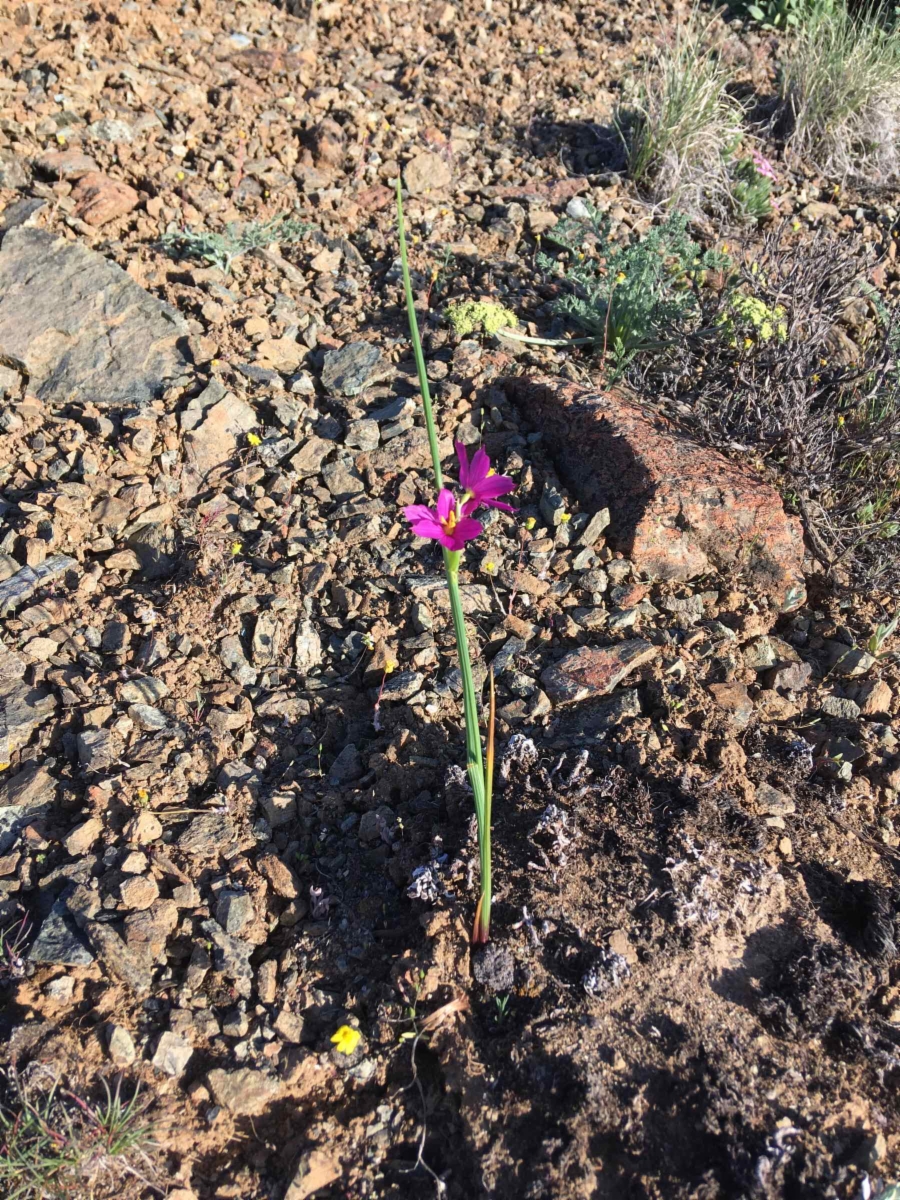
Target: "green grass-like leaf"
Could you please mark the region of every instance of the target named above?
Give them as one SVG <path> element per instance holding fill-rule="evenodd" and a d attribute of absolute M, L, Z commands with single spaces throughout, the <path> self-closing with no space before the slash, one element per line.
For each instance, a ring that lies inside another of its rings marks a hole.
<path fill-rule="evenodd" d="M 143 1181 L 150 1163 L 147 1152 L 153 1148 L 151 1131 L 144 1119 L 145 1103 L 137 1090 L 128 1102 L 122 1096 L 121 1079 L 114 1089 L 104 1080 L 105 1099 L 94 1105 L 61 1088 L 58 1080 L 24 1079 L 18 1075 L 11 1075 L 8 1101 L 0 1106 L 0 1194 L 7 1200 L 72 1200 L 75 1196 L 112 1197 L 120 1194 L 123 1181 L 129 1177 Z"/>

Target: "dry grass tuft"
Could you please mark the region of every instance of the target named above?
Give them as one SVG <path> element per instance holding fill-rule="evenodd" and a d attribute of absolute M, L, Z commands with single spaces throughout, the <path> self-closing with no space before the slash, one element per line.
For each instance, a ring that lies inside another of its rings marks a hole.
<path fill-rule="evenodd" d="M 900 31 L 887 25 L 874 7 L 852 14 L 843 2 L 817 9 L 796 32 L 784 62 L 780 87 L 781 103 L 777 125 L 790 149 L 824 172 L 841 177 L 864 176 L 874 183 L 887 183 L 900 177 Z"/>
<path fill-rule="evenodd" d="M 638 187 L 654 202 L 672 204 L 693 215 L 705 206 L 725 209 L 729 190 L 728 162 L 741 138 L 743 107 L 725 91 L 732 75 L 717 51 L 714 30 L 717 21 L 703 21 L 695 11 L 687 21 L 677 26 L 673 38 L 663 45 L 656 60 L 647 66 L 624 105 L 618 109 L 613 120 L 625 145 L 628 172 Z"/>

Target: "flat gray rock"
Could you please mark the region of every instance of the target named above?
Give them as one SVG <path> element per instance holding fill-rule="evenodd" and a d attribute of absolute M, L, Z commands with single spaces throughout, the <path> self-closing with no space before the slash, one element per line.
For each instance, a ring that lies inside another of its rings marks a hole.
<path fill-rule="evenodd" d="M 4 235 L 0 251 L 0 355 L 27 373 L 29 390 L 53 405 L 85 401 L 112 408 L 143 406 L 162 395 L 169 386 L 187 381 L 190 363 L 178 343 L 189 334 L 185 321 L 175 310 L 154 298 L 114 263 L 81 244 L 66 241 L 38 228 L 16 227 Z"/>
<path fill-rule="evenodd" d="M 13 753 L 26 745 L 35 729 L 54 714 L 57 704 L 57 698 L 44 687 L 34 687 L 25 681 L 27 665 L 23 659 L 0 644 L 0 762 L 9 762 Z"/>
<path fill-rule="evenodd" d="M 57 784 L 44 766 L 31 764 L 11 776 L 0 775 L 0 854 L 5 853 L 15 842 L 22 830 L 32 821 L 46 813 L 55 799 Z"/>
<path fill-rule="evenodd" d="M 249 1068 L 240 1068 L 232 1071 L 214 1069 L 208 1073 L 207 1080 L 215 1102 L 237 1116 L 251 1116 L 261 1114 L 282 1091 L 281 1082 L 259 1069 Z"/>
<path fill-rule="evenodd" d="M 352 342 L 339 349 L 327 351 L 324 356 L 322 383 L 327 390 L 348 397 L 356 396 L 367 386 L 384 377 L 390 369 L 382 358 L 379 348 L 375 344 L 364 342 Z"/>
<path fill-rule="evenodd" d="M 0 584 L 0 616 L 7 616 L 28 599 L 42 585 L 51 581 L 67 570 L 78 567 L 77 560 L 67 555 L 50 555 L 43 563 L 36 567 L 25 566 Z"/>
<path fill-rule="evenodd" d="M 245 998 L 251 996 L 253 979 L 253 969 L 249 960 L 255 948 L 253 944 L 226 933 L 217 921 L 210 919 L 202 923 L 201 930 L 212 943 L 215 970 L 221 972 L 233 981 L 236 993 Z"/>

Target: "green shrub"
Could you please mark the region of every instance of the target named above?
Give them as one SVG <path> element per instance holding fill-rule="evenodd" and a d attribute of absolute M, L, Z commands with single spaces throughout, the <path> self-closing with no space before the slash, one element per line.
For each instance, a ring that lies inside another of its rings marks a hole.
<path fill-rule="evenodd" d="M 517 323 L 516 313 L 499 304 L 486 301 L 458 300 L 446 305 L 444 314 L 457 337 L 464 338 L 475 332 L 482 332 L 490 337 L 503 328 L 514 328 Z"/>
<path fill-rule="evenodd" d="M 763 0 L 762 4 L 753 0 L 738 0 L 730 7 L 740 15 L 745 15 L 760 23 L 766 29 L 784 30 L 798 27 L 822 10 L 829 10 L 834 0 Z"/>
<path fill-rule="evenodd" d="M 835 577 L 846 576 L 858 584 L 897 586 L 900 576 L 900 304 L 890 309 L 862 281 L 867 265 L 849 243 L 823 234 L 797 245 L 780 229 L 769 232 L 760 248 L 736 261 L 725 290 L 701 289 L 696 334 L 670 340 L 663 350 L 635 358 L 627 374 L 630 383 L 664 408 L 672 404 L 679 420 L 710 444 L 762 464 L 778 480 L 789 506 L 802 515 L 817 557 Z"/>
<path fill-rule="evenodd" d="M 749 156 L 738 159 L 731 169 L 730 194 L 733 212 L 742 221 L 759 222 L 771 216 L 774 210 L 771 193 L 776 176 L 770 162 L 755 150 Z"/>
<path fill-rule="evenodd" d="M 663 223 L 650 229 L 643 237 L 624 245 L 610 239 L 610 219 L 586 204 L 583 217 L 566 217 L 544 236 L 566 252 L 557 259 L 543 252 L 537 256 L 537 266 L 549 275 L 555 273 L 564 281 L 565 292 L 553 305 L 554 311 L 570 320 L 579 330 L 592 337 L 609 359 L 613 378 L 618 377 L 639 352 L 660 350 L 686 330 L 695 328 L 700 316 L 699 286 L 708 271 L 721 272 L 728 262 L 722 254 L 704 250 L 687 235 L 687 218 L 682 214 L 671 214 Z"/>
<path fill-rule="evenodd" d="M 10 1073 L 5 1103 L 0 1103 L 0 1183 L 4 1200 L 64 1200 L 88 1196 L 95 1200 L 121 1200 L 127 1179 L 139 1185 L 128 1195 L 142 1193 L 156 1171 L 150 1154 L 157 1149 L 143 1117 L 145 1106 L 137 1091 L 128 1103 L 121 1096 L 121 1082 L 113 1089 L 103 1080 L 104 1096 L 94 1105 L 63 1089 L 47 1069 L 29 1069 L 20 1074 Z"/>

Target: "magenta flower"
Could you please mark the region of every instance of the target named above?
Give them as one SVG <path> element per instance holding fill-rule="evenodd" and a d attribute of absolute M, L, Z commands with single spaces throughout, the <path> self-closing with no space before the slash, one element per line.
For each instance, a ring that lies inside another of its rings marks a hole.
<path fill-rule="evenodd" d="M 465 505 L 460 510 L 451 491 L 445 488 L 439 492 L 436 508 L 433 510 L 424 505 L 412 505 L 404 508 L 404 515 L 411 524 L 413 532 L 419 537 L 433 539 L 452 552 L 462 550 L 466 542 L 478 537 L 482 531 L 481 523 L 468 515 Z"/>
<path fill-rule="evenodd" d="M 493 472 L 488 455 L 481 446 L 469 462 L 464 444 L 456 442 L 455 447 L 460 466 L 460 485 L 464 492 L 461 514 L 468 515 L 480 506 L 493 507 L 509 512 L 515 511 L 510 505 L 498 501 L 497 497 L 514 490 L 515 484 L 512 477 L 497 475 Z"/>
<path fill-rule="evenodd" d="M 751 155 L 753 164 L 756 171 L 762 177 L 768 178 L 774 182 L 777 182 L 777 176 L 774 168 L 770 161 L 766 158 L 756 149 L 751 149 Z"/>

